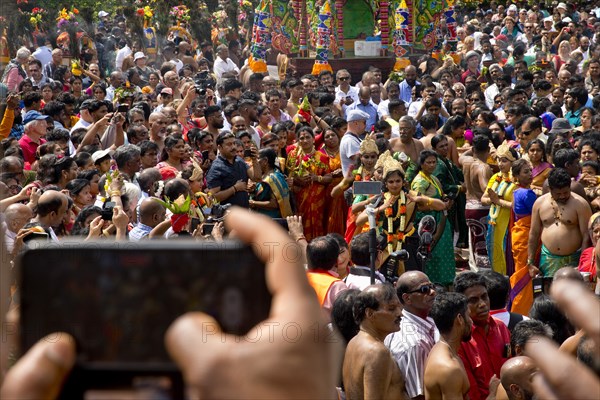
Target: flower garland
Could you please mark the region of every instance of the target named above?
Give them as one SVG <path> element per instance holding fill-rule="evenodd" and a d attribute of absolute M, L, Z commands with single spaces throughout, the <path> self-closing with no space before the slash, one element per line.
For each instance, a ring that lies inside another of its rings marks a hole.
<path fill-rule="evenodd" d="M 498 173 L 492 186 L 491 189 L 498 194 L 500 200 L 504 195 L 514 184 L 509 176 L 504 176 L 500 173 Z M 492 204 L 490 208 L 489 217 L 490 218 L 488 223 L 491 225 L 496 225 L 496 220 L 499 214 L 501 207 L 500 205 Z"/>
<path fill-rule="evenodd" d="M 187 6 L 183 5 L 173 6 L 169 13 L 169 16 L 173 17 L 178 26 L 179 26 L 180 23 L 187 23 L 190 19 L 190 11 Z"/>
<path fill-rule="evenodd" d="M 326 165 L 314 156 L 317 153 L 313 150 L 310 154 L 305 154 L 298 146 L 298 150 L 295 162 L 296 166 L 295 172 L 297 176 L 301 177 L 307 175 L 310 171 L 316 175 L 317 169 L 323 169 L 327 167 Z"/>
<path fill-rule="evenodd" d="M 401 191 L 399 198 L 397 201 L 398 205 L 398 209 L 395 216 L 393 210 L 393 205 L 386 208 L 384 212 L 387 219 L 387 230 L 383 230 L 387 235 L 388 249 L 388 253 L 392 253 L 394 250 L 394 246 L 393 242 L 396 238 L 396 250 L 401 249 L 405 238 L 406 220 L 406 197 L 404 191 Z M 397 232 L 393 234 L 394 230 L 393 225 L 398 218 L 400 219 L 399 227 Z M 386 202 L 393 196 L 387 191 L 383 196 Z"/>

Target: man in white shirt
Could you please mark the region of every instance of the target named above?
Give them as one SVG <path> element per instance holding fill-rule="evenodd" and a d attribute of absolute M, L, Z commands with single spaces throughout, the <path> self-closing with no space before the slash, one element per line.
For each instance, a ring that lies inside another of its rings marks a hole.
<path fill-rule="evenodd" d="M 2 228 L 4 232 L 4 241 L 9 254 L 13 253 L 14 242 L 20 229 L 33 218 L 33 212 L 27 205 L 19 203 L 15 203 L 8 206 L 4 212 L 4 220 Z"/>
<path fill-rule="evenodd" d="M 349 274 L 343 279 L 349 289 L 357 289 L 362 290 L 371 285 L 370 278 L 370 271 L 369 232 L 363 232 L 353 237 L 350 244 L 350 252 L 351 260 L 354 266 L 350 268 Z M 378 256 L 375 265 L 375 283 L 378 284 L 385 283 L 385 278 L 377 269 L 381 262 L 381 252 L 378 252 Z"/>
<path fill-rule="evenodd" d="M 125 39 L 121 39 L 119 43 L 120 48 L 117 52 L 115 62 L 116 69 L 120 71 L 122 70 L 122 66 L 124 59 L 132 54 L 132 51 L 127 42 Z"/>
<path fill-rule="evenodd" d="M 340 111 L 345 112 L 344 107 L 359 101 L 359 96 L 358 89 L 350 85 L 351 80 L 351 76 L 349 72 L 345 69 L 341 69 L 337 71 L 336 77 L 338 85 L 335 90 L 335 104 L 339 104 Z"/>
<path fill-rule="evenodd" d="M 38 46 L 36 50 L 32 54 L 33 57 L 41 62 L 43 69 L 45 65 L 52 61 L 52 50 L 50 41 L 48 41 L 46 37 L 42 35 L 38 35 L 36 39 Z"/>
<path fill-rule="evenodd" d="M 401 275 L 396 285 L 398 298 L 403 305 L 403 317 L 400 323 L 400 330 L 387 336 L 384 343 L 391 353 L 405 379 L 405 388 L 409 398 L 414 399 L 424 395 L 424 378 L 425 364 L 430 351 L 439 339 L 439 334 L 434 321 L 429 314 L 436 296 L 435 288 L 425 273 L 418 271 L 408 271 Z"/>
<path fill-rule="evenodd" d="M 106 90 L 106 97 L 105 99 L 112 102 L 114 98 L 114 91 L 118 88 L 124 85 L 125 79 L 122 72 L 118 71 L 113 71 L 111 74 L 109 79 L 110 85 Z"/>
<path fill-rule="evenodd" d="M 213 70 L 219 83 L 222 79 L 222 75 L 226 72 L 233 72 L 237 77 L 240 71 L 238 67 L 229 57 L 229 50 L 226 45 L 222 44 L 217 47 L 217 57 L 214 63 Z"/>

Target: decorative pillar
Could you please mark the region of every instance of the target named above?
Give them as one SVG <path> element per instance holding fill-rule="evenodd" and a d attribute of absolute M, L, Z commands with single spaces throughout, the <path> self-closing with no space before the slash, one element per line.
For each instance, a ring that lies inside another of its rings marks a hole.
<path fill-rule="evenodd" d="M 326 0 L 320 10 L 318 16 L 318 20 L 316 40 L 316 53 L 315 62 L 312 69 L 312 74 L 317 75 L 322 71 L 326 70 L 332 72 L 333 72 L 332 68 L 328 62 L 328 55 L 331 37 L 330 39 L 332 24 L 332 15 L 329 0 Z"/>
<path fill-rule="evenodd" d="M 380 21 L 381 43 L 381 49 L 380 56 L 387 56 L 388 52 L 389 38 L 389 1 L 379 1 L 379 17 Z"/>
<path fill-rule="evenodd" d="M 340 57 L 343 58 L 345 54 L 344 43 L 344 35 L 343 31 L 344 23 L 343 12 L 343 8 L 345 1 L 343 0 L 335 0 L 335 5 L 337 16 L 337 38 L 339 54 Z"/>
<path fill-rule="evenodd" d="M 302 0 L 300 7 L 300 15 L 299 38 L 299 55 L 302 57 L 309 57 L 307 39 L 308 17 L 306 9 L 306 3 Z"/>
<path fill-rule="evenodd" d="M 393 44 L 396 61 L 393 70 L 398 72 L 410 65 L 410 60 L 406 56 L 410 50 L 410 43 L 409 39 L 410 35 L 409 28 L 409 17 L 410 13 L 405 0 L 402 0 L 395 10 L 394 17 L 395 27 Z"/>
<path fill-rule="evenodd" d="M 250 48 L 251 54 L 248 61 L 248 64 L 251 70 L 255 73 L 267 73 L 266 53 L 270 40 L 271 17 L 268 11 L 267 0 L 262 0 L 259 6 L 255 11 L 255 16 L 251 49 Z"/>

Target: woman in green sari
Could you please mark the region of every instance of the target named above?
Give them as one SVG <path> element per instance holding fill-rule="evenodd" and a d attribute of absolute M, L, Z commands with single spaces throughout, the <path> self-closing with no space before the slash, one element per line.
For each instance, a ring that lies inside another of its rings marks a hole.
<path fill-rule="evenodd" d="M 254 193 L 250 202 L 250 207 L 256 211 L 274 218 L 285 218 L 292 215 L 289 193 L 289 188 L 285 177 L 276 166 L 277 153 L 271 148 L 265 148 L 259 151 L 259 163 L 263 172 L 263 180 L 257 184 Z"/>
<path fill-rule="evenodd" d="M 447 286 L 452 285 L 455 275 L 455 266 L 452 228 L 446 216 L 448 210 L 452 205 L 452 201 L 446 201 L 446 210 L 442 211 L 429 210 L 425 211 L 420 210 L 416 213 L 415 224 L 417 226 L 422 218 L 429 215 L 435 218 L 437 226 L 434 236 L 434 242 L 430 257 L 425 263 L 424 270 L 432 282 Z M 418 162 L 419 172 L 412 182 L 411 189 L 419 194 L 430 198 L 444 200 L 445 198 L 441 183 L 433 174 L 437 165 L 437 153 L 431 150 L 423 150 L 420 154 Z"/>

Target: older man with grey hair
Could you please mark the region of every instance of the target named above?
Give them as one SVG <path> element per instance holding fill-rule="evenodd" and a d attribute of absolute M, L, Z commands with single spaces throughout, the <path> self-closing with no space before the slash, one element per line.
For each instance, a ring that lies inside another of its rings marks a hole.
<path fill-rule="evenodd" d="M 46 142 L 44 138 L 47 132 L 48 120 L 52 121 L 51 117 L 42 114 L 34 110 L 30 110 L 24 115 L 23 122 L 25 126 L 24 130 L 24 134 L 19 141 L 19 144 L 22 150 L 24 161 L 33 164 L 35 161 L 36 149 L 42 144 Z"/>
<path fill-rule="evenodd" d="M 422 142 L 414 137 L 416 131 L 417 123 L 413 117 L 408 116 L 404 116 L 399 119 L 398 125 L 399 137 L 390 139 L 390 146 L 393 153 L 398 152 L 406 154 L 412 162 L 417 163 L 420 152 L 425 149 Z"/>
<path fill-rule="evenodd" d="M 15 59 L 12 59 L 7 66 L 2 77 L 2 83 L 6 84 L 9 91 L 14 91 L 18 90 L 19 85 L 27 76 L 26 72 L 23 67 L 30 57 L 31 53 L 26 47 L 22 47 L 17 50 Z"/>
<path fill-rule="evenodd" d="M 113 155 L 113 159 L 114 159 L 120 172 L 124 175 L 125 179 L 132 182 L 134 181 L 135 174 L 139 172 L 141 167 L 141 152 L 138 146 L 133 144 L 127 144 L 129 145 L 124 145 L 117 148 Z"/>
<path fill-rule="evenodd" d="M 229 57 L 229 50 L 226 45 L 222 44 L 217 47 L 217 57 L 214 63 L 213 69 L 214 73 L 217 78 L 218 82 L 221 82 L 223 74 L 228 72 L 232 73 L 236 76 L 238 76 L 240 71 L 238 67 Z"/>

